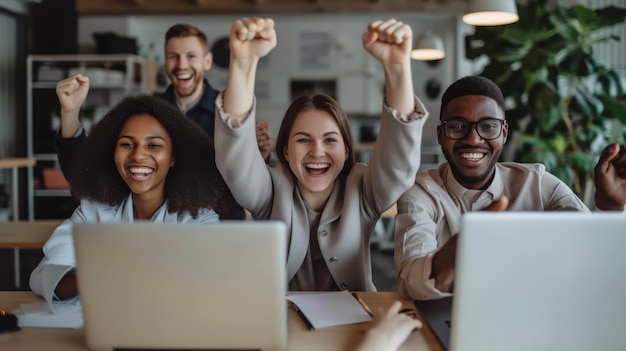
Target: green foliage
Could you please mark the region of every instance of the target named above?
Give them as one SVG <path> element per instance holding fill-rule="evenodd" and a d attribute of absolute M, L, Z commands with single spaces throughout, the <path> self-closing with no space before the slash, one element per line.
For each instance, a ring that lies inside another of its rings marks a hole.
<path fill-rule="evenodd" d="M 603 65 L 594 57 L 593 44 L 620 40 L 617 36 L 602 34 L 602 29 L 624 22 L 626 18 L 626 9 L 613 6 L 597 9 L 591 9 L 579 4 L 568 7 L 559 4 L 549 7 L 548 0 L 537 0 L 518 4 L 519 21 L 511 25 L 491 27 L 477 27 L 473 39 L 483 44 L 469 49 L 466 55 L 472 59 L 485 55 L 490 60 L 480 75 L 491 79 L 500 86 L 505 97 L 510 132 L 519 132 L 522 145 L 515 153 L 516 161 L 544 163 L 549 171 L 564 181 L 588 204 L 593 169 L 600 153 L 607 144 L 613 142 L 623 143 L 626 135 L 626 110 L 626 84 L 623 77 Z M 620 129 L 614 132 L 618 124 Z"/>

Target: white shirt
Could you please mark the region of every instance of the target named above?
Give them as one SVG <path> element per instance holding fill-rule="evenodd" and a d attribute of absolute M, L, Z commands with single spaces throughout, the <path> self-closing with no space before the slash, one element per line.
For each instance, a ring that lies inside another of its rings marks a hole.
<path fill-rule="evenodd" d="M 92 201 L 83 200 L 69 218 L 57 227 L 44 246 L 43 251 L 45 256 L 31 274 L 29 283 L 32 291 L 44 298 L 51 308 L 53 308 L 54 291 L 63 276 L 76 267 L 76 262 L 72 234 L 73 223 L 127 222 L 134 222 L 133 213 L 132 193 L 124 202 L 118 206 L 112 206 Z M 200 210 L 195 220 L 189 212 L 177 213 L 168 213 L 167 201 L 156 211 L 150 221 L 154 223 L 207 223 L 219 221 L 219 217 L 217 213 L 209 209 Z M 56 303 L 67 303 L 59 301 L 54 301 Z"/>

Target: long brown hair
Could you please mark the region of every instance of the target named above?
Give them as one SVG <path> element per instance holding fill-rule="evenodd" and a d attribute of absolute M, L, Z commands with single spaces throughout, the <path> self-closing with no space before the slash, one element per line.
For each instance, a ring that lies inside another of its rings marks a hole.
<path fill-rule="evenodd" d="M 305 111 L 310 110 L 317 110 L 325 112 L 332 116 L 338 126 L 345 145 L 348 150 L 348 157 L 341 172 L 343 176 L 347 175 L 356 162 L 353 141 L 348 118 L 345 112 L 340 106 L 336 100 L 329 96 L 324 94 L 316 94 L 314 95 L 303 95 L 298 97 L 291 103 L 284 116 L 276 141 L 276 153 L 279 160 L 286 168 L 290 169 L 288 161 L 285 159 L 284 152 L 288 145 L 289 135 L 294 124 L 299 115 Z"/>

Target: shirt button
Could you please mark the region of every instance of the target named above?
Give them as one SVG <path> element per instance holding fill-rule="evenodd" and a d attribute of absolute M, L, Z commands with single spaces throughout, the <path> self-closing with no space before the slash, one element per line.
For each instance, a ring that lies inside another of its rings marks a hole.
<path fill-rule="evenodd" d="M 348 288 L 348 284 L 347 282 L 343 282 L 340 287 L 343 290 L 347 290 Z"/>
<path fill-rule="evenodd" d="M 325 231 L 321 231 L 320 235 L 323 237 L 326 237 L 328 234 L 328 232 L 324 230 Z"/>
<path fill-rule="evenodd" d="M 336 257 L 331 257 L 330 259 L 330 263 L 331 262 L 333 263 L 338 261 L 338 258 Z"/>

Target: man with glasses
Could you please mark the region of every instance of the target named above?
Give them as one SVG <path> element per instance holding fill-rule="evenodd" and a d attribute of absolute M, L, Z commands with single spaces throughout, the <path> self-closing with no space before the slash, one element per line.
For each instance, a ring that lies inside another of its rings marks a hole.
<path fill-rule="evenodd" d="M 543 164 L 524 164 L 498 161 L 508 136 L 508 127 L 504 113 L 504 100 L 499 87 L 489 80 L 478 76 L 469 76 L 455 82 L 443 93 L 437 136 L 447 162 L 437 168 L 418 173 L 414 185 L 398 201 L 395 229 L 395 249 L 394 258 L 397 275 L 398 292 L 405 298 L 424 300 L 450 296 L 453 290 L 456 246 L 456 241 L 461 215 L 466 212 L 479 210 L 546 211 L 561 210 L 590 211 L 568 186 L 546 170 Z"/>

